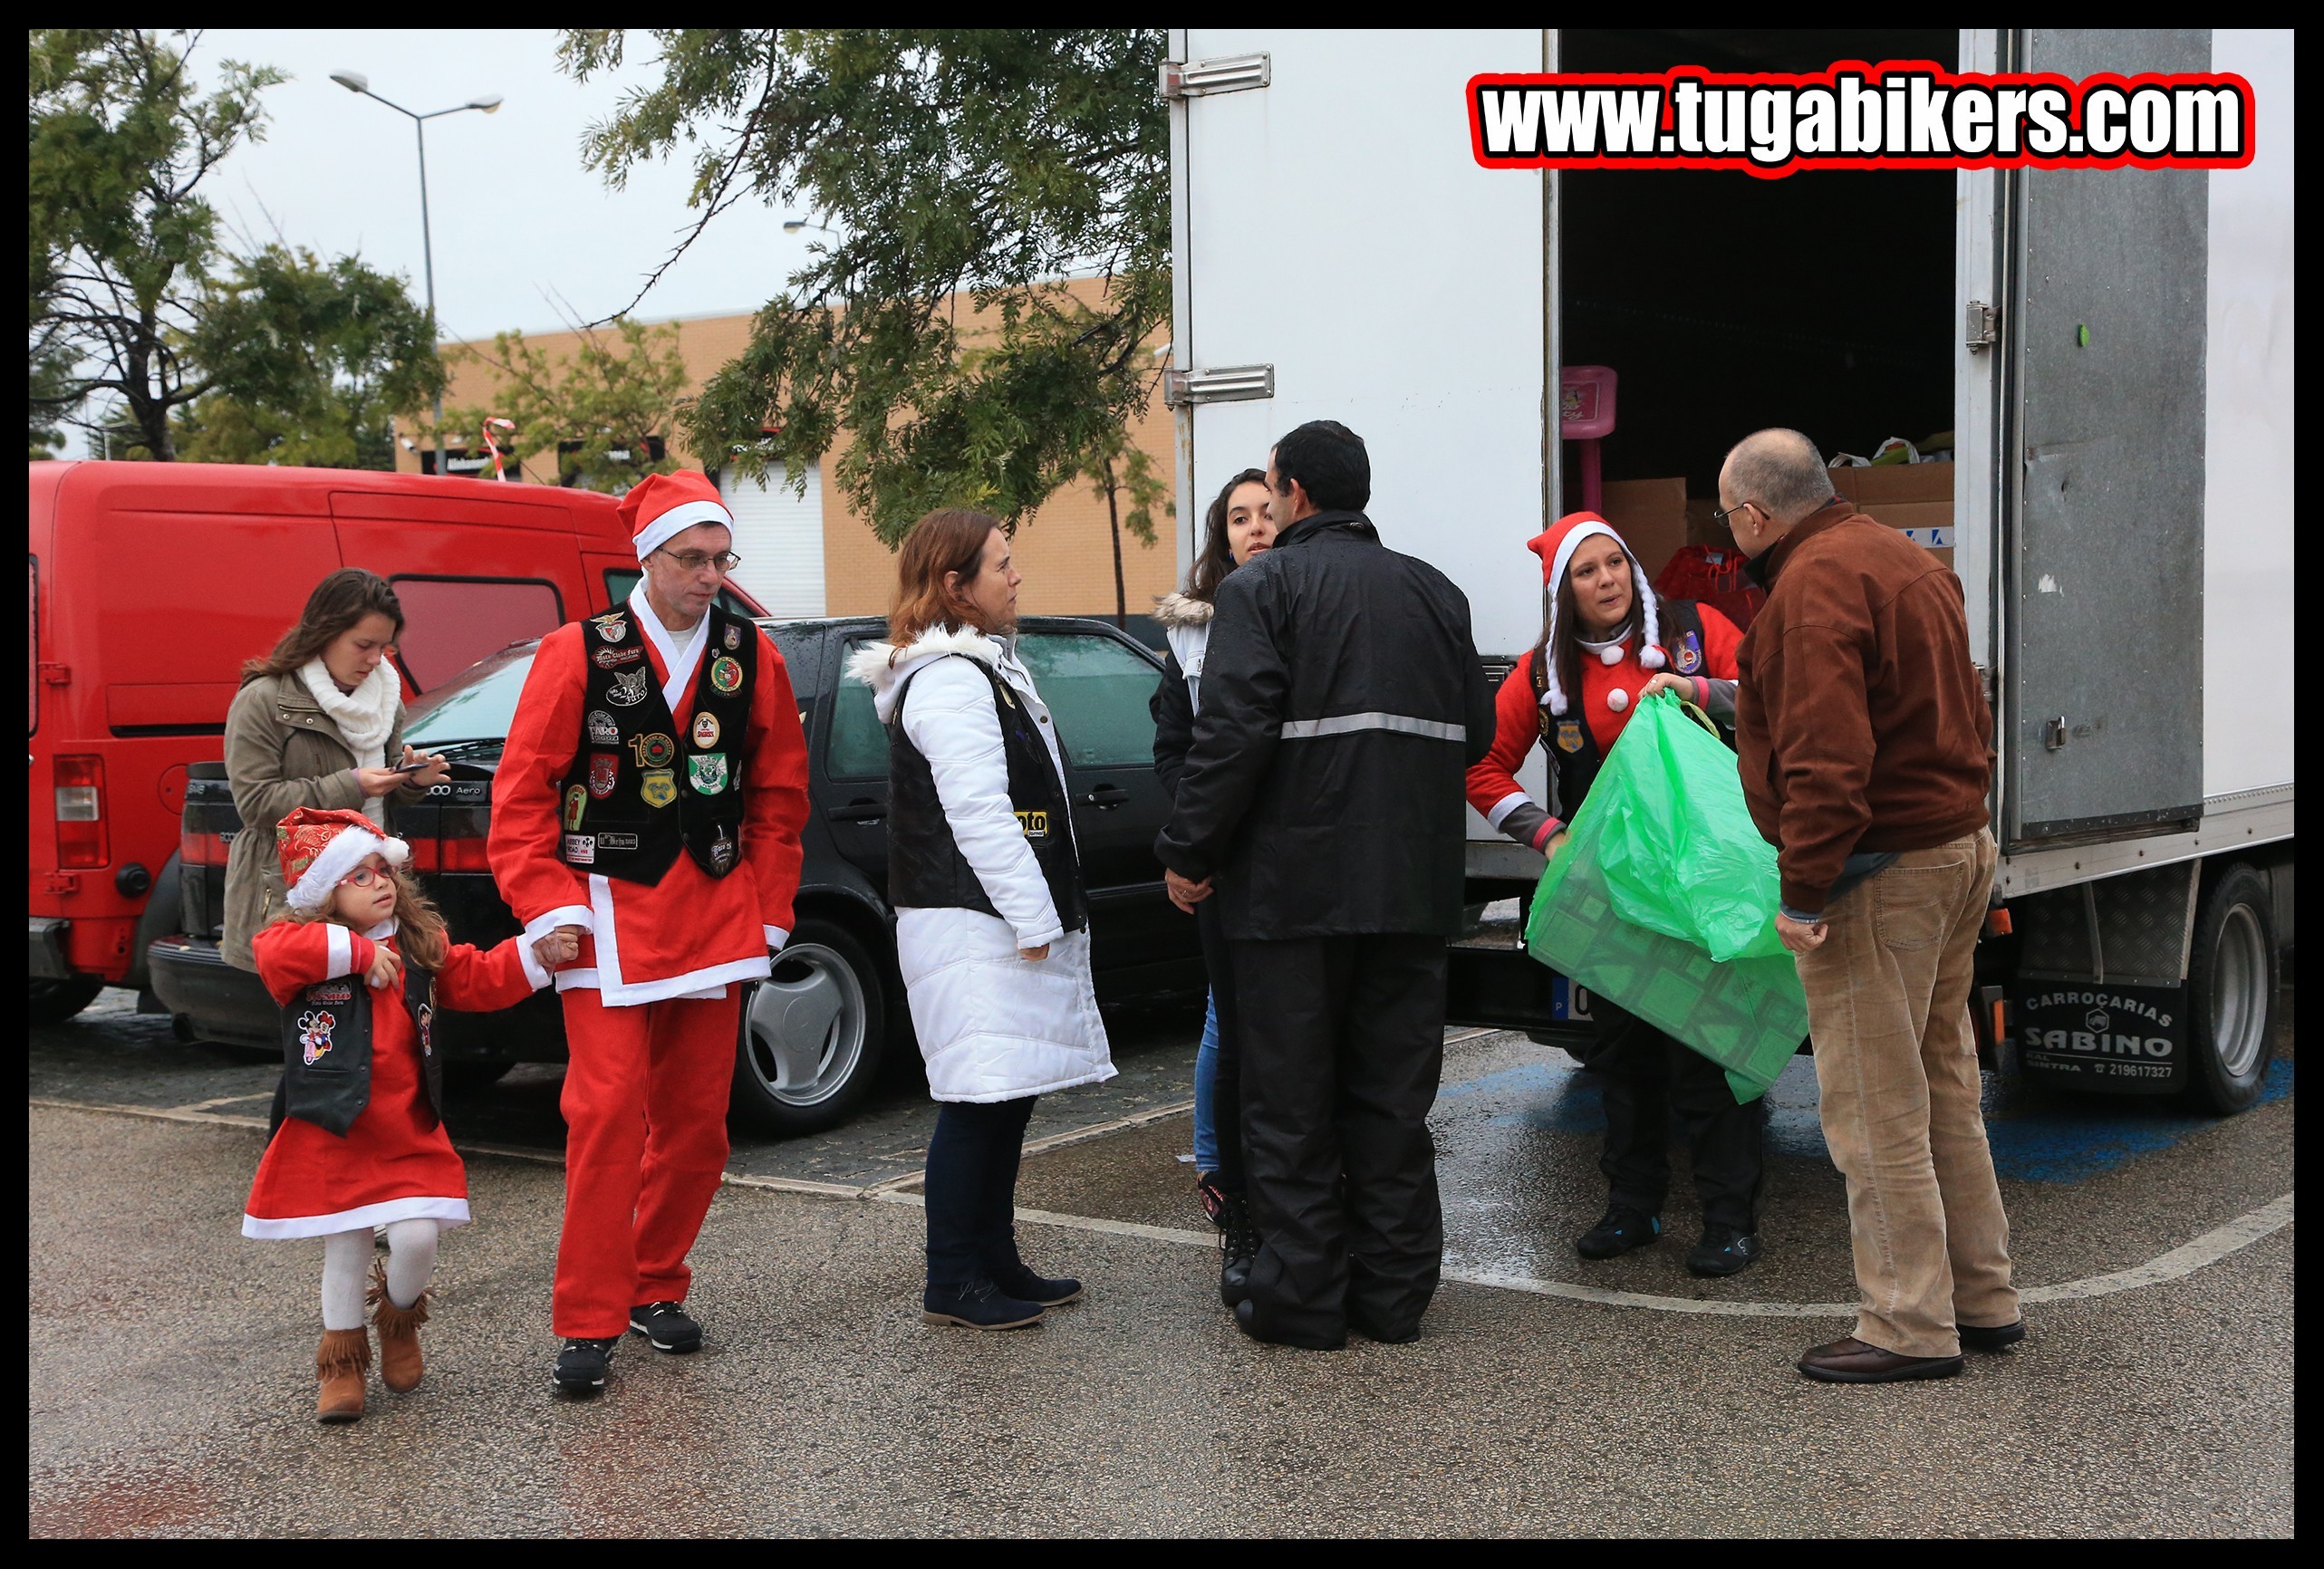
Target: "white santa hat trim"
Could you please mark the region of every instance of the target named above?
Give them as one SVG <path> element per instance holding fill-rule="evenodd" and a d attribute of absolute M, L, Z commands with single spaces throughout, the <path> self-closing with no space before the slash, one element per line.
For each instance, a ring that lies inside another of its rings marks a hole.
<path fill-rule="evenodd" d="M 641 564 L 652 552 L 686 529 L 701 524 L 715 523 L 733 531 L 734 520 L 728 509 L 718 502 L 699 499 L 683 503 L 662 514 L 643 526 L 633 537 L 637 558 Z"/>
<path fill-rule="evenodd" d="M 1563 716 L 1568 708 L 1555 653 L 1557 643 L 1557 621 L 1562 589 L 1573 553 L 1581 542 L 1596 534 L 1615 539 L 1629 561 L 1635 600 L 1644 632 L 1640 663 L 1650 671 L 1663 669 L 1666 659 L 1660 646 L 1655 595 L 1635 553 L 1615 531 L 1602 522 L 1591 520 L 1577 524 L 1558 541 L 1547 581 L 1550 585 L 1548 633 L 1543 654 L 1548 666 L 1542 703 L 1553 715 Z"/>
<path fill-rule="evenodd" d="M 312 862 L 288 893 L 288 901 L 294 909 L 309 912 L 323 909 L 329 901 L 340 881 L 356 870 L 367 856 L 377 853 L 391 866 L 403 865 L 410 858 L 409 844 L 400 839 L 384 835 L 374 830 L 350 826 L 342 830 Z"/>

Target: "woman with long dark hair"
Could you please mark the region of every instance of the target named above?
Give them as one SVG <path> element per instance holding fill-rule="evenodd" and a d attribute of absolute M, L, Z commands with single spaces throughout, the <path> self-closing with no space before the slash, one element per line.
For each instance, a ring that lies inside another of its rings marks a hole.
<path fill-rule="evenodd" d="M 1173 797 L 1191 741 L 1216 591 L 1227 574 L 1270 548 L 1276 533 L 1264 471 L 1249 467 L 1231 476 L 1209 508 L 1203 543 L 1183 591 L 1160 600 L 1154 615 L 1167 634 L 1166 673 L 1152 699 L 1156 771 Z M 1215 904 L 1206 901 L 1195 912 L 1211 989 L 1196 1067 L 1194 1144 L 1198 1195 L 1222 1238 L 1221 1295 L 1228 1307 L 1239 1300 L 1258 1242 L 1245 1203 L 1240 1118 L 1239 1024 L 1228 950 Z"/>
<path fill-rule="evenodd" d="M 1601 516 L 1585 512 L 1568 515 L 1528 544 L 1541 559 L 1549 602 L 1541 638 L 1506 679 L 1498 698 L 1494 746 L 1466 776 L 1469 801 L 1497 830 L 1554 858 L 1597 772 L 1641 699 L 1673 688 L 1723 726 L 1732 727 L 1741 632 L 1714 608 L 1657 595 L 1626 544 Z M 1607 1259 L 1656 1241 L 1667 1184 L 1667 1129 L 1673 1111 L 1687 1129 L 1704 1230 L 1686 1264 L 1698 1275 L 1731 1275 L 1759 1257 L 1757 1226 L 1762 1184 L 1760 1101 L 1738 1106 L 1721 1067 L 1600 996 L 1591 997 L 1596 1042 L 1584 1064 L 1602 1076 L 1607 1130 L 1600 1167 L 1610 1186 L 1607 1211 L 1575 1245 L 1586 1258 Z M 1537 742 L 1548 753 L 1555 813 L 1534 802 L 1514 776 Z"/>
<path fill-rule="evenodd" d="M 400 742 L 404 719 L 400 682 L 391 654 L 404 624 L 400 602 L 387 581 L 361 568 L 344 568 L 325 576 L 313 591 L 299 620 L 267 655 L 247 660 L 226 726 L 223 753 L 235 804 L 245 827 L 228 852 L 223 953 L 229 963 L 256 973 L 252 937 L 288 911 L 270 828 L 299 808 L 359 810 L 385 831 L 387 800 L 413 804 L 449 774 L 441 757 L 421 757 Z"/>
<path fill-rule="evenodd" d="M 1038 1095 L 1115 1075 L 1092 982 L 1086 909 L 1056 725 L 1015 650 L 1017 574 L 1002 525 L 983 513 L 951 508 L 925 515 L 904 538 L 888 642 L 869 644 L 850 659 L 849 675 L 869 685 L 890 739 L 889 900 L 896 910 L 897 956 L 939 1119 L 926 1152 L 927 1274 L 924 1320 L 987 1331 L 1024 1327 L 1083 1293 L 1080 1280 L 1041 1277 L 1020 1259 L 1013 1227 L 1014 1194 L 1026 1126 Z"/>

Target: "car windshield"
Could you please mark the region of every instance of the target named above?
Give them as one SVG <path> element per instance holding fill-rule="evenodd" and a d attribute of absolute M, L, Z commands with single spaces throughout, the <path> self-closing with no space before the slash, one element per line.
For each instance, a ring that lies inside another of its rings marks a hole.
<path fill-rule="evenodd" d="M 418 698 L 410 707 L 402 739 L 422 751 L 460 741 L 482 740 L 498 743 L 506 740 L 537 644 L 530 640 L 512 646 L 472 666 L 449 681 Z"/>

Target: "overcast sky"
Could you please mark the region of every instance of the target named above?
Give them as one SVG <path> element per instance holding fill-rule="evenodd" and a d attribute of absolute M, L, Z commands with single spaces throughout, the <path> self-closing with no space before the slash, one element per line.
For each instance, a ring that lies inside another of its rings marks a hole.
<path fill-rule="evenodd" d="M 420 113 L 497 92 L 505 101 L 497 113 L 458 112 L 428 122 L 428 161 L 439 316 L 447 339 L 486 337 L 502 329 L 548 330 L 622 309 L 689 225 L 690 171 L 682 159 L 634 171 L 627 189 L 615 193 L 580 164 L 579 142 L 586 126 L 612 111 L 623 89 L 652 81 L 651 41 L 636 34 L 623 71 L 579 84 L 555 69 L 554 32 L 267 31 L 206 30 L 196 49 L 196 72 L 207 79 L 222 59 L 275 66 L 291 78 L 263 97 L 269 118 L 265 140 L 239 149 L 209 172 L 201 188 L 221 214 L 231 246 L 281 237 L 327 256 L 356 252 L 372 265 L 408 276 L 415 302 L 424 298 L 418 162 L 411 120 L 331 82 L 333 70 L 362 72 L 374 92 Z M 747 312 L 772 298 L 821 235 L 782 233 L 785 216 L 751 200 L 727 212 L 636 309 L 642 319 Z"/>

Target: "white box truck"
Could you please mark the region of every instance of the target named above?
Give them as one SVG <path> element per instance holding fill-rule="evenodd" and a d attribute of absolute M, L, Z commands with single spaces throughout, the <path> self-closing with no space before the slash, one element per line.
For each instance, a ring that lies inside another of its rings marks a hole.
<path fill-rule="evenodd" d="M 1606 480 L 1685 477 L 1688 496 L 1710 496 L 1725 448 L 1753 428 L 1792 425 L 1832 452 L 1947 431 L 1953 462 L 1950 528 L 1923 542 L 1951 548 L 1997 723 L 1993 824 L 2004 855 L 1973 1003 L 1982 1043 L 2027 1073 L 2097 1091 L 2187 1094 L 2224 1112 L 2253 1103 L 2268 1079 L 2281 953 L 2292 940 L 2293 657 L 2292 43 L 2290 30 L 1646 31 L 1308 32 L 1174 30 L 1161 87 L 1172 112 L 1175 305 L 1168 397 L 1178 414 L 1178 516 L 1195 524 L 1219 486 L 1302 420 L 1340 419 L 1366 438 L 1374 471 L 1371 515 L 1387 543 L 1445 569 L 1471 597 L 1480 651 L 1504 667 L 1538 637 L 1542 585 L 1523 542 L 1574 504 L 1574 459 L 1557 425 L 1561 367 L 1605 365 L 1618 374 L 1617 425 L 1600 450 Z M 1465 86 L 1479 72 L 1810 72 L 1846 60 L 1931 60 L 1962 72 L 2236 72 L 2254 88 L 2254 161 L 2240 169 L 1810 171 L 1770 180 L 1728 171 L 1487 169 L 1472 156 Z M 1455 949 L 1453 1016 L 1549 1035 L 1577 1016 L 1563 982 L 1489 938 Z M 1541 862 L 1472 817 L 1469 870 L 1476 904 L 1529 890 Z"/>

